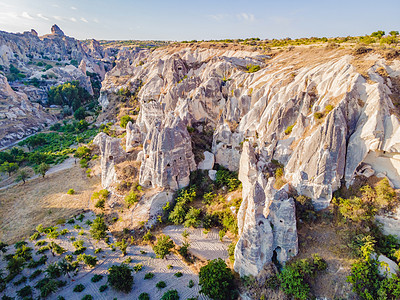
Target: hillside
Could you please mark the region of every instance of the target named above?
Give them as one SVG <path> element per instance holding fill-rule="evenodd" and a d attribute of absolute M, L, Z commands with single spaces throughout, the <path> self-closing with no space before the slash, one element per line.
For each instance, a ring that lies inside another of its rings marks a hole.
<path fill-rule="evenodd" d="M 367 299 L 385 295 L 386 299 L 396 299 L 400 280 L 395 274 L 400 258 L 400 214 L 398 198 L 400 182 L 400 50 L 393 44 L 366 42 L 365 38 L 280 40 L 262 41 L 258 39 L 171 43 L 159 42 L 152 46 L 134 41 L 79 41 L 68 37 L 56 26 L 50 35 L 39 37 L 33 32 L 21 34 L 0 33 L 0 65 L 4 65 L 4 75 L 0 74 L 1 101 L 4 113 L 0 112 L 0 145 L 5 146 L 43 128 L 49 130 L 1 154 L 1 163 L 16 163 L 20 169 L 35 169 L 36 174 L 43 164 L 55 165 L 73 155 L 83 170 L 72 164 L 46 177 L 31 179 L 14 187 L 11 183 L 19 173 L 11 171 L 1 177 L 11 184 L 0 192 L 2 240 L 10 243 L 34 233 L 28 246 L 38 251 L 41 244 L 57 242 L 65 248 L 59 259 L 76 255 L 77 282 L 85 285 L 100 299 L 115 296 L 128 299 L 148 291 L 152 297 L 161 297 L 161 290 L 140 276 L 140 287 L 126 293 L 108 291 L 101 295 L 88 280 L 87 274 L 97 273 L 105 275 L 112 263 L 142 264 L 185 296 L 206 298 L 211 295 L 200 294 L 201 279 L 196 276 L 209 259 L 221 258 L 234 272 L 233 289 L 241 299 L 308 299 L 314 297 L 330 299 Z M 91 95 L 90 100 L 79 102 L 84 116 L 51 115 L 48 90 L 72 81 Z M 172 271 L 158 255 L 157 246 L 165 233 L 172 238 L 172 264 L 184 273 L 184 286 L 168 277 Z M 84 265 L 74 239 L 80 237 L 86 242 L 89 253 L 99 258 L 97 266 Z M 97 256 L 92 224 L 96 216 L 107 229 L 98 243 L 107 249 Z M 67 284 L 49 292 L 67 298 L 75 284 L 68 274 L 63 274 Z M 31 271 L 23 268 L 14 274 L 6 262 L 2 265 L 9 270 L 7 284 L 16 278 L 31 276 Z M 75 219 L 65 220 L 79 212 L 87 223 L 71 227 Z M 51 226 L 53 221 L 66 228 L 67 239 L 57 228 L 48 227 L 41 231 L 38 225 Z M 33 87 L 31 81 L 51 74 L 58 76 Z M 46 70 L 37 67 L 39 61 L 55 65 Z M 101 88 L 94 94 L 94 76 L 101 82 Z M 40 99 L 24 92 L 28 86 L 35 90 Z M 361 279 L 363 270 L 376 275 Z M 390 266 L 387 272 L 382 271 L 381 260 Z M 90 108 L 94 98 L 101 109 Z M 11 260 L 12 247 L 3 254 Z M 122 257 L 115 255 L 116 248 L 121 251 Z M 51 262 L 57 263 L 54 253 Z"/>

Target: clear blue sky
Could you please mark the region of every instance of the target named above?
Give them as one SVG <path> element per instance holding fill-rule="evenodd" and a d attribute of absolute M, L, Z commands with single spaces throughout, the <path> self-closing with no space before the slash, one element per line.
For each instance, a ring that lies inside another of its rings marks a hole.
<path fill-rule="evenodd" d="M 263 0 L 246 1 L 238 0 L 206 0 L 202 1 L 154 0 L 116 0 L 112 1 L 90 0 L 0 0 L 0 31 L 21 32 L 34 28 L 41 35 L 49 33 L 51 25 L 58 24 L 65 34 L 81 39 L 91 38 L 102 39 L 142 39 L 175 40 L 239 38 L 253 37 L 270 38 L 325 36 L 327 37 L 368 34 L 377 30 L 400 30 L 400 0 L 382 0 L 378 1 L 362 0 L 337 0 L 333 1 L 319 0 Z"/>

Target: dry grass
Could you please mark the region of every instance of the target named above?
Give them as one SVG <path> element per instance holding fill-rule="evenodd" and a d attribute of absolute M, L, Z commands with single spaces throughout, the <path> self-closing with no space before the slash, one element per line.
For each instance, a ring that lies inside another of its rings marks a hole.
<path fill-rule="evenodd" d="M 0 239 L 8 243 L 13 243 L 31 234 L 38 224 L 42 224 L 45 226 L 50 226 L 55 224 L 57 220 L 64 218 L 68 218 L 88 208 L 91 194 L 99 185 L 100 181 L 98 177 L 94 177 L 88 178 L 84 170 L 75 165 L 73 168 L 48 175 L 44 178 L 38 178 L 28 181 L 24 186 L 22 183 L 7 189 L 0 191 Z M 67 192 L 71 187 L 77 192 L 73 195 L 67 195 Z"/>
<path fill-rule="evenodd" d="M 311 286 L 314 295 L 318 297 L 321 296 L 331 299 L 356 299 L 351 291 L 351 284 L 346 282 L 347 276 L 350 275 L 350 270 L 353 260 L 349 255 L 347 247 L 343 245 L 343 241 L 339 235 L 337 229 L 332 225 L 332 221 L 328 220 L 309 225 L 304 223 L 298 228 L 299 248 L 299 254 L 295 259 L 309 258 L 312 254 L 317 253 L 327 261 L 328 265 L 328 269 L 317 276 Z"/>

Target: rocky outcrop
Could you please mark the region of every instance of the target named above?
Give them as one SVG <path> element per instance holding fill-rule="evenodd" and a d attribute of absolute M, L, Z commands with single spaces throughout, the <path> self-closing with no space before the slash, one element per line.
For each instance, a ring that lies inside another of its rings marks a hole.
<path fill-rule="evenodd" d="M 153 129 L 147 134 L 143 148 L 143 155 L 140 173 L 140 184 L 149 187 L 159 187 L 168 188 L 174 190 L 185 187 L 189 184 L 190 176 L 190 172 L 195 170 L 196 166 L 191 145 L 191 139 L 184 122 L 178 117 L 169 116 L 160 124 L 155 125 Z"/>
<path fill-rule="evenodd" d="M 253 148 L 249 144 L 249 142 L 245 142 L 243 146 L 243 152 L 240 160 L 239 179 L 241 180 L 243 188 L 242 193 L 243 200 L 237 216 L 239 232 L 240 237 L 235 249 L 235 261 L 234 268 L 241 276 L 248 275 L 252 275 L 256 276 L 264 267 L 264 265 L 271 262 L 273 258 L 282 263 L 286 261 L 291 257 L 296 255 L 298 251 L 296 222 L 294 200 L 290 198 L 284 188 L 278 191 L 273 188 L 274 179 L 271 178 L 267 181 L 258 169 L 256 155 Z"/>
<path fill-rule="evenodd" d="M 152 50 L 124 49 L 118 53 L 115 68 L 107 73 L 103 82 L 101 101 L 104 111 L 114 106 L 112 95 L 121 88 L 129 89 L 141 105 L 135 131 L 145 135 L 143 152 L 139 155 L 142 161 L 140 183 L 149 186 L 175 190 L 189 183 L 189 173 L 197 167 L 192 162 L 191 142 L 186 127 L 213 127 L 213 144 L 196 150 L 196 157 L 210 147 L 216 163 L 239 173 L 243 188 L 243 201 L 237 216 L 240 237 L 235 252 L 235 268 L 241 275 L 251 274 L 256 275 L 266 264 L 275 259 L 283 263 L 298 252 L 294 200 L 289 196 L 296 192 L 311 198 L 316 209 L 324 209 L 330 204 L 332 193 L 344 183 L 351 185 L 355 176 L 369 176 L 380 173 L 388 177 L 395 187 L 400 188 L 399 125 L 397 102 L 400 92 L 400 62 L 386 61 L 377 54 L 354 57 L 347 49 L 314 49 L 312 54 L 301 48 L 275 53 L 274 58 L 255 51 L 214 49 L 197 45 L 184 48 L 170 48 Z M 278 165 L 284 169 L 281 181 L 288 182 L 280 190 L 274 189 L 273 172 Z M 197 168 L 208 169 L 211 161 L 206 156 Z M 252 73 L 245 70 L 249 64 L 260 65 L 260 70 Z M 363 64 L 372 66 L 366 71 L 361 71 L 357 60 L 363 60 Z M 209 170 L 209 177 L 215 180 L 215 171 Z"/>
<path fill-rule="evenodd" d="M 142 134 L 140 130 L 140 127 L 135 123 L 131 123 L 133 122 L 129 121 L 126 127 L 126 152 L 131 152 L 134 148 L 140 144 L 142 144 L 143 140 Z"/>
<path fill-rule="evenodd" d="M 162 187 L 176 190 L 188 186 L 190 178 L 190 172 L 196 170 L 196 164 L 194 160 L 194 156 L 192 150 L 190 136 L 183 121 L 178 118 L 174 118 L 171 116 L 162 123 L 155 127 L 147 134 L 143 148 L 143 155 L 142 164 L 140 168 L 140 184 L 149 187 Z"/>
<path fill-rule="evenodd" d="M 199 161 L 198 168 L 200 170 L 212 170 L 214 165 L 214 161 L 215 161 L 213 153 L 206 151 L 202 154 L 204 154 L 204 158 L 200 163 Z"/>
<path fill-rule="evenodd" d="M 6 77 L 0 74 L 0 147 L 8 146 L 12 143 L 36 132 L 48 125 L 52 124 L 56 121 L 56 117 L 44 111 L 40 104 L 29 102 L 27 95 L 23 93 L 15 92 L 9 85 Z"/>
<path fill-rule="evenodd" d="M 59 25 L 54 24 L 51 28 L 51 34 L 58 35 L 59 35 L 63 36 L 64 34 L 64 32 L 57 26 Z"/>
<path fill-rule="evenodd" d="M 117 138 L 113 138 L 102 132 L 94 138 L 93 143 L 98 146 L 100 151 L 101 157 L 101 180 L 103 188 L 110 190 L 113 190 L 114 184 L 118 182 L 117 174 L 115 168 L 117 164 L 125 160 L 126 154 L 121 145 L 121 140 Z"/>

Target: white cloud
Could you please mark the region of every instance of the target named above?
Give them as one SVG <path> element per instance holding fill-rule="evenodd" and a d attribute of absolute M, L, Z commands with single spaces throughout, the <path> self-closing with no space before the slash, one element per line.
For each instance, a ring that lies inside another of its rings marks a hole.
<path fill-rule="evenodd" d="M 240 20 L 248 22 L 253 22 L 255 20 L 255 16 L 252 14 L 241 12 L 243 13 L 237 14 L 237 18 Z"/>
<path fill-rule="evenodd" d="M 210 18 L 214 20 L 219 22 L 229 17 L 229 15 L 227 14 L 217 14 L 213 15 L 209 15 Z"/>
<path fill-rule="evenodd" d="M 42 14 L 40 13 L 38 13 L 37 16 L 42 19 L 45 20 L 49 20 L 49 18 L 48 18 Z"/>
<path fill-rule="evenodd" d="M 72 17 L 69 19 L 73 22 L 77 22 L 77 19 L 73 17 Z"/>
<path fill-rule="evenodd" d="M 30 19 L 30 20 L 35 19 L 26 12 L 23 12 L 22 15 L 23 18 Z"/>
<path fill-rule="evenodd" d="M 63 17 L 59 16 L 53 16 L 53 18 L 59 21 L 63 21 L 65 19 Z"/>
<path fill-rule="evenodd" d="M 77 8 L 73 6 L 69 7 L 73 10 L 77 10 Z"/>
<path fill-rule="evenodd" d="M 96 23 L 99 23 L 99 20 L 96 18 L 95 18 L 92 20 Z"/>
<path fill-rule="evenodd" d="M 83 17 L 80 18 L 80 19 L 82 22 L 89 23 L 89 21 Z"/>

